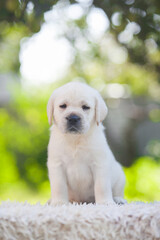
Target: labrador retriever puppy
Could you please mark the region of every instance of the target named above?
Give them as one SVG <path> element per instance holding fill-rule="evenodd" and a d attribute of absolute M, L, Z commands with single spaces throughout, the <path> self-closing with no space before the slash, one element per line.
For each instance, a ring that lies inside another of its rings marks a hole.
<path fill-rule="evenodd" d="M 86 203 L 107 204 L 113 204 L 115 203 L 122 204 L 126 202 L 123 198 L 125 181 L 125 177 L 122 169 L 119 163 L 115 159 L 109 147 L 104 134 L 104 129 L 102 122 L 105 118 L 108 112 L 106 104 L 98 92 L 98 91 L 83 83 L 77 82 L 70 82 L 54 91 L 48 102 L 47 109 L 47 113 L 50 126 L 53 120 L 48 148 L 48 160 L 47 164 L 51 189 L 51 198 L 50 203 L 54 205 L 61 204 L 66 204 L 70 202 Z"/>

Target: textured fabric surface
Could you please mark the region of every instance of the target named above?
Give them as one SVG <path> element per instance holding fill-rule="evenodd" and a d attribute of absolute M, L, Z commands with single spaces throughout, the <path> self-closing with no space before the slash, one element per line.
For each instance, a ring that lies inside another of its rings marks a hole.
<path fill-rule="evenodd" d="M 74 240 L 78 239 L 93 240 L 110 240 L 117 239 L 115 240 L 136 239 L 144 240 L 153 239 L 160 239 L 160 202 L 150 203 L 136 203 L 126 204 L 121 206 L 115 205 L 106 206 L 102 205 L 85 204 L 81 205 L 71 204 L 67 206 L 59 206 L 55 207 L 47 205 L 41 205 L 37 203 L 36 205 L 31 205 L 27 203 L 24 204 L 20 203 L 3 202 L 0 206 L 0 240 L 21 240 L 36 239 L 45 240 L 49 239 L 64 240 Z"/>

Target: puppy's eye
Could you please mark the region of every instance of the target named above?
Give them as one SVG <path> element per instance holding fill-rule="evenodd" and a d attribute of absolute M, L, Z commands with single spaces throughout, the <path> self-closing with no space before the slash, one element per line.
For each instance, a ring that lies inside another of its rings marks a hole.
<path fill-rule="evenodd" d="M 63 104 L 59 106 L 60 108 L 64 109 L 68 106 L 65 104 Z"/>
<path fill-rule="evenodd" d="M 89 106 L 85 105 L 83 105 L 82 108 L 84 110 L 89 110 L 91 108 Z"/>

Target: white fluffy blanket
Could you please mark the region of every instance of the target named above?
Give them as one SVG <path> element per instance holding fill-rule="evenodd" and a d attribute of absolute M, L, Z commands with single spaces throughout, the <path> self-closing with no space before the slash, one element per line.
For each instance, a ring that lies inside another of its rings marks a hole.
<path fill-rule="evenodd" d="M 67 206 L 60 206 L 54 207 L 47 205 L 41 205 L 37 203 L 36 205 L 31 205 L 27 203 L 24 204 L 20 203 L 3 202 L 0 206 L 0 240 L 26 240 L 31 239 L 48 240 L 52 239 L 61 240 L 77 240 L 81 239 L 86 240 L 121 240 L 130 239 L 128 240 L 136 239 L 143 240 L 160 239 L 160 203 L 133 203 L 120 206 L 116 205 L 117 206 L 109 205 L 111 206 L 87 204 L 89 205 L 77 205 L 71 204 Z"/>

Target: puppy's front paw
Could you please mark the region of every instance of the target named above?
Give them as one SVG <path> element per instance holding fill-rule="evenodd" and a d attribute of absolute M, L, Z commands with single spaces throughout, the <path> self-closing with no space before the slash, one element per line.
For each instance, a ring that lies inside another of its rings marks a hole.
<path fill-rule="evenodd" d="M 47 203 L 52 206 L 57 206 L 66 205 L 69 203 L 67 201 L 59 200 L 54 200 L 50 199 Z"/>
<path fill-rule="evenodd" d="M 124 198 L 120 197 L 113 197 L 114 200 L 116 204 L 122 205 L 127 203 L 127 202 Z"/>

